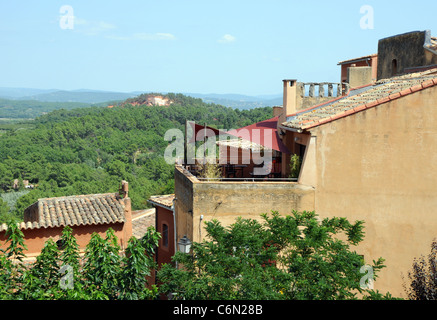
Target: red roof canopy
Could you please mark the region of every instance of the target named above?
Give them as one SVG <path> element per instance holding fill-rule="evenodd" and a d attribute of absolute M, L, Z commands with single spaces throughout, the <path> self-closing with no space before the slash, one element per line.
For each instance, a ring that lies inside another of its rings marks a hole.
<path fill-rule="evenodd" d="M 228 134 L 226 132 L 221 130 L 209 127 L 205 125 L 198 124 L 193 121 L 188 121 L 189 125 L 190 124 L 193 131 L 193 135 L 192 136 L 189 140 L 190 143 L 193 143 L 195 141 L 201 141 L 211 133 L 211 130 L 216 136 L 224 134 Z"/>
<path fill-rule="evenodd" d="M 250 125 L 239 129 L 235 129 L 227 132 L 227 134 L 242 138 L 242 139 L 251 141 L 251 142 L 259 144 L 267 148 L 288 154 L 292 153 L 288 149 L 283 143 L 277 131 L 277 125 L 279 117 L 278 116 L 273 118 Z"/>

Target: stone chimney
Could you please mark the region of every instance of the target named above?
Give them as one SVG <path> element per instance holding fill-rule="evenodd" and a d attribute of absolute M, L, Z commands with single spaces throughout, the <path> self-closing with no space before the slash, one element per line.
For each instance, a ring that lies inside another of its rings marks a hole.
<path fill-rule="evenodd" d="M 128 182 L 124 180 L 121 183 L 121 187 L 119 191 L 119 194 L 122 199 L 128 198 Z"/>
<path fill-rule="evenodd" d="M 280 116 L 282 113 L 283 107 L 281 106 L 274 106 L 273 109 L 273 117 Z"/>
<path fill-rule="evenodd" d="M 293 80 L 287 79 L 283 81 L 283 111 L 280 117 L 279 118 L 278 124 L 280 124 L 286 121 L 287 116 L 297 112 L 297 80 Z"/>
<path fill-rule="evenodd" d="M 358 67 L 354 64 L 352 64 L 347 70 L 347 78 L 346 82 L 348 83 L 351 88 L 362 87 L 360 86 L 368 85 L 372 83 L 372 67 L 368 66 L 362 66 Z"/>
<path fill-rule="evenodd" d="M 123 239 L 121 242 L 122 248 L 126 248 L 129 240 L 132 236 L 133 233 L 132 228 L 132 216 L 131 201 L 129 197 L 128 196 L 128 182 L 124 180 L 121 183 L 121 187 L 119 191 L 119 195 L 124 205 L 124 211 L 125 221 L 123 225 Z"/>

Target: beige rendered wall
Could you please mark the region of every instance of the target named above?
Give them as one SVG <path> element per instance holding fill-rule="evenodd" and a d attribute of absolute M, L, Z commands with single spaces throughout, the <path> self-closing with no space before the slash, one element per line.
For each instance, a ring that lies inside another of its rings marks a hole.
<path fill-rule="evenodd" d="M 432 87 L 359 113 L 324 125 L 311 130 L 312 136 L 316 136 L 316 150 L 317 182 L 315 204 L 316 213 L 323 217 L 347 217 L 350 221 L 365 220 L 365 239 L 357 250 L 369 262 L 380 257 L 386 259 L 386 267 L 375 283 L 375 289 L 390 291 L 393 295 L 405 298 L 401 273 L 406 278 L 415 257 L 429 254 L 431 242 L 437 235 L 437 94 L 437 87 Z"/>
<path fill-rule="evenodd" d="M 362 86 L 367 85 L 372 83 L 372 67 L 369 67 L 365 66 L 363 67 L 352 67 L 348 68 L 348 82 L 351 88 L 361 87 Z"/>
<path fill-rule="evenodd" d="M 193 216 L 192 212 L 193 206 L 193 183 L 198 180 L 181 166 L 175 166 L 175 199 L 174 206 L 175 210 L 176 230 L 176 240 L 179 241 L 185 234 L 189 239 L 193 240 L 193 230 L 192 226 Z"/>
<path fill-rule="evenodd" d="M 200 216 L 203 215 L 203 222 L 218 219 L 224 225 L 229 225 L 235 222 L 236 218 L 240 217 L 248 219 L 252 219 L 261 220 L 261 214 L 273 211 L 277 211 L 282 215 L 290 215 L 292 210 L 303 211 L 314 211 L 314 189 L 309 187 L 290 182 L 235 182 L 217 183 L 202 182 L 194 184 L 193 213 L 193 234 L 195 241 L 204 237 L 206 233 L 202 230 Z"/>
<path fill-rule="evenodd" d="M 177 198 L 175 203 L 178 240 L 185 234 L 192 240 L 198 242 L 205 237 L 204 222 L 217 219 L 225 226 L 232 224 L 238 217 L 262 220 L 260 214 L 276 211 L 283 215 L 290 215 L 292 210 L 305 211 L 314 211 L 314 188 L 289 182 L 201 182 L 192 176 L 187 175 L 180 166 L 175 169 L 175 194 Z M 203 214 L 203 220 L 200 219 Z"/>

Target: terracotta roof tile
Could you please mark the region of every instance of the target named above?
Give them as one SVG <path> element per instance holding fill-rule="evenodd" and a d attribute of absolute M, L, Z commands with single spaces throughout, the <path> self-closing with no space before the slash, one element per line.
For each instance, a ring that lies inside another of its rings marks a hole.
<path fill-rule="evenodd" d="M 149 202 L 153 204 L 157 204 L 168 208 L 170 209 L 173 205 L 173 201 L 175 197 L 174 193 L 169 195 L 165 195 L 151 196 L 148 201 Z"/>
<path fill-rule="evenodd" d="M 304 130 L 327 123 L 334 120 L 353 114 L 402 97 L 409 94 L 437 85 L 437 68 L 432 69 L 416 73 L 411 73 L 400 76 L 378 81 L 372 85 L 352 89 L 347 96 L 318 105 L 298 112 L 288 117 L 286 122 L 281 124 L 285 128 L 290 128 L 298 130 Z"/>
<path fill-rule="evenodd" d="M 133 236 L 139 239 L 143 237 L 149 227 L 155 227 L 155 223 L 156 211 L 153 207 L 152 209 L 142 210 L 136 211 L 132 213 L 132 232 Z"/>
<path fill-rule="evenodd" d="M 338 65 L 340 65 L 354 62 L 362 60 L 366 60 L 372 58 L 372 57 L 376 57 L 379 55 L 375 53 L 376 54 L 373 54 L 356 58 L 346 60 L 338 62 Z"/>
<path fill-rule="evenodd" d="M 98 194 L 94 195 L 87 195 L 40 199 L 34 204 L 26 209 L 24 215 L 24 221 L 20 226 L 26 229 L 33 228 L 40 228 L 57 227 L 69 225 L 70 226 L 102 224 L 121 222 L 125 221 L 123 201 L 118 198 L 117 194 Z"/>

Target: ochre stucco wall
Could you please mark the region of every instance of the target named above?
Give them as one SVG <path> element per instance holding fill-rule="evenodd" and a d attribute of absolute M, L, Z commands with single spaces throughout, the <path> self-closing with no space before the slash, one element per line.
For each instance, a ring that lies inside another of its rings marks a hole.
<path fill-rule="evenodd" d="M 132 237 L 132 229 L 131 202 L 130 198 L 121 199 L 124 203 L 124 213 L 126 221 L 123 223 L 112 223 L 87 225 L 71 226 L 75 238 L 80 250 L 84 250 L 94 232 L 105 238 L 107 229 L 112 228 L 122 249 L 126 248 L 128 244 L 128 240 Z M 48 239 L 52 238 L 55 242 L 61 238 L 64 227 L 50 227 L 46 228 L 42 227 L 41 228 L 27 229 L 21 229 L 24 235 L 24 243 L 28 249 L 24 252 L 28 258 L 32 258 L 39 255 L 45 244 Z M 5 249 L 9 246 L 6 242 L 6 231 L 4 230 L 0 232 L 0 249 Z M 33 205 L 32 208 L 36 210 L 37 206 Z"/>
<path fill-rule="evenodd" d="M 347 217 L 350 221 L 365 220 L 365 239 L 357 251 L 362 254 L 368 262 L 379 257 L 386 259 L 386 266 L 375 283 L 375 288 L 384 291 L 390 291 L 393 295 L 405 297 L 402 283 L 401 272 L 407 280 L 407 273 L 411 268 L 414 258 L 429 254 L 431 242 L 437 235 L 437 87 L 433 87 L 324 125 L 311 130 L 311 134 L 316 137 L 316 150 L 317 182 L 315 202 L 316 213 L 324 217 L 340 216 Z"/>
<path fill-rule="evenodd" d="M 302 211 L 314 211 L 314 188 L 290 182 L 201 182 L 195 178 L 186 175 L 180 167 L 175 168 L 175 194 L 177 199 L 175 203 L 177 226 L 177 240 L 186 234 L 192 241 L 199 242 L 205 235 L 204 222 L 217 219 L 225 226 L 232 224 L 238 217 L 261 220 L 261 214 L 277 211 L 282 215 L 290 215 L 293 210 Z M 200 219 L 203 214 L 203 220 Z"/>
<path fill-rule="evenodd" d="M 235 222 L 236 218 L 241 217 L 247 219 L 255 219 L 261 221 L 261 214 L 277 211 L 282 215 L 290 215 L 293 210 L 302 211 L 314 211 L 314 189 L 310 187 L 300 185 L 290 182 L 239 182 L 217 183 L 202 182 L 194 184 L 193 213 L 193 236 L 196 242 L 205 237 L 204 222 L 218 219 L 222 225 L 227 226 Z M 203 214 L 203 221 L 199 218 Z"/>
<path fill-rule="evenodd" d="M 44 247 L 46 241 L 51 238 L 56 242 L 56 241 L 60 239 L 63 231 L 63 227 L 58 227 L 54 228 L 45 228 L 22 230 L 24 237 L 24 242 L 27 248 L 25 252 L 27 258 L 31 258 L 36 257 Z M 124 239 L 123 223 L 116 223 L 112 224 L 91 225 L 75 226 L 72 227 L 74 236 L 79 246 L 79 250 L 84 250 L 86 246 L 91 238 L 92 233 L 97 233 L 104 238 L 106 236 L 106 232 L 109 228 L 113 229 L 118 239 L 120 246 L 125 247 L 127 246 L 127 240 Z M 8 245 L 5 238 L 5 231 L 0 233 L 0 249 L 6 249 Z"/>

